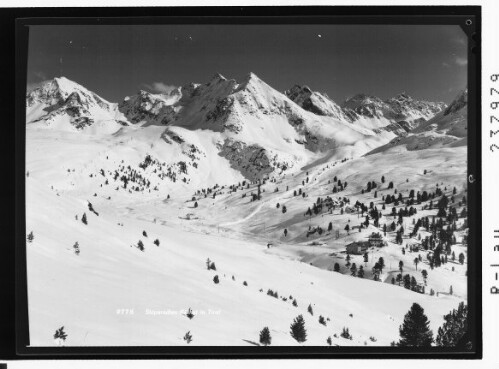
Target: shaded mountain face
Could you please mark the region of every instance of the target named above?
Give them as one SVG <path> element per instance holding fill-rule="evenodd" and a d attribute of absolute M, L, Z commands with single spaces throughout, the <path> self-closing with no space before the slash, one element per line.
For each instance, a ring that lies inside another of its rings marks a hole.
<path fill-rule="evenodd" d="M 334 117 L 334 118 L 351 122 L 352 118 L 337 104 L 326 94 L 312 91 L 308 86 L 302 86 L 296 85 L 289 90 L 285 91 L 285 95 L 294 102 L 304 109 L 318 115 Z"/>
<path fill-rule="evenodd" d="M 467 141 L 467 88 L 461 92 L 457 96 L 446 109 L 442 110 L 431 119 L 420 124 L 409 132 L 405 137 L 399 137 L 395 138 L 387 144 L 375 149 L 367 155 L 386 151 L 395 148 L 400 147 L 410 151 L 431 148 L 461 146 L 466 145 Z"/>
<path fill-rule="evenodd" d="M 136 95 L 130 97 L 126 97 L 118 106 L 119 111 L 124 114 L 128 121 L 134 124 L 144 122 L 163 124 L 167 124 L 172 120 L 176 113 L 175 109 L 173 106 L 182 96 L 180 88 L 172 91 L 169 95 L 153 94 L 142 90 Z"/>

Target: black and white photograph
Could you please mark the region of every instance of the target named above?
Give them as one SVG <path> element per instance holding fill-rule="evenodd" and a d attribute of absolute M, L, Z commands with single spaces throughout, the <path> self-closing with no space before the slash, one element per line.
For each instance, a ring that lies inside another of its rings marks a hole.
<path fill-rule="evenodd" d="M 476 348 L 469 330 L 469 256 L 468 129 L 478 123 L 468 118 L 468 35 L 457 24 L 164 24 L 35 24 L 28 27 L 25 115 L 25 154 L 26 270 L 29 343 L 32 347 L 132 347 L 257 346 L 262 348 L 279 346 L 416 348 L 470 351 Z"/>

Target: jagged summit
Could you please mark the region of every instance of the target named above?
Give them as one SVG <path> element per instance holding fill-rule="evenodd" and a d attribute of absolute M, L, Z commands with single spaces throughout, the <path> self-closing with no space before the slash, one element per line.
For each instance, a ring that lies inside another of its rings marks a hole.
<path fill-rule="evenodd" d="M 111 103 L 79 84 L 64 77 L 57 77 L 53 79 L 45 82 L 28 93 L 26 102 L 27 108 L 26 117 L 27 123 L 42 123 L 42 127 L 54 127 L 65 130 L 82 130 L 92 126 L 99 127 L 96 131 L 109 133 L 117 130 L 121 126 L 125 124 L 125 119 L 119 112 L 116 104 Z"/>
<path fill-rule="evenodd" d="M 217 72 L 210 78 L 208 84 L 215 83 L 221 81 L 227 81 L 227 79 L 221 74 Z"/>

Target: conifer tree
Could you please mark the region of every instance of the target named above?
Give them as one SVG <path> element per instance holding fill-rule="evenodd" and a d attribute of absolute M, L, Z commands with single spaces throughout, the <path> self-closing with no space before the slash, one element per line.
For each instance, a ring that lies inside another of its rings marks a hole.
<path fill-rule="evenodd" d="M 425 269 L 421 271 L 425 285 L 427 285 L 427 281 L 428 273 Z"/>
<path fill-rule="evenodd" d="M 85 225 L 89 224 L 87 222 L 87 218 L 86 213 L 84 213 L 81 220 L 82 220 L 82 221 Z"/>
<path fill-rule="evenodd" d="M 353 338 L 349 332 L 349 328 L 346 328 L 344 327 L 341 334 L 339 335 L 342 337 L 346 339 L 351 339 Z"/>
<path fill-rule="evenodd" d="M 346 260 L 346 264 L 344 264 L 348 267 L 350 266 L 350 262 L 351 258 L 349 253 L 347 253 Z"/>
<path fill-rule="evenodd" d="M 271 340 L 272 340 L 269 329 L 268 327 L 264 327 L 260 332 L 259 341 L 262 345 L 267 346 L 271 344 Z"/>
<path fill-rule="evenodd" d="M 358 270 L 357 275 L 359 278 L 363 278 L 364 276 L 364 269 L 362 265 L 361 265 Z"/>
<path fill-rule="evenodd" d="M 191 341 L 192 343 L 193 338 L 192 340 L 192 334 L 191 336 L 190 331 L 188 331 L 184 336 L 183 338 L 186 342 L 188 345 Z"/>
<path fill-rule="evenodd" d="M 310 303 L 307 309 L 308 312 L 312 315 L 313 315 L 313 309 L 311 305 Z"/>
<path fill-rule="evenodd" d="M 419 258 L 415 258 L 414 261 L 414 263 L 416 267 L 416 271 L 417 271 L 417 267 L 419 262 L 420 262 Z"/>
<path fill-rule="evenodd" d="M 34 239 L 34 235 L 32 230 L 28 235 L 27 238 L 27 240 L 30 244 Z"/>
<path fill-rule="evenodd" d="M 430 347 L 433 342 L 433 333 L 429 328 L 429 321 L 427 317 L 424 313 L 424 309 L 418 304 L 414 303 L 407 314 L 405 315 L 403 324 L 401 325 L 399 330 L 401 339 L 398 343 L 398 346 L 407 347 Z"/>
<path fill-rule="evenodd" d="M 339 263 L 335 263 L 334 266 L 334 271 L 336 272 L 340 272 L 340 267 Z"/>
<path fill-rule="evenodd" d="M 382 273 L 382 271 L 385 266 L 384 259 L 383 257 L 380 257 L 378 262 L 379 264 L 380 270 Z"/>
<path fill-rule="evenodd" d="M 438 329 L 436 340 L 437 346 L 450 347 L 456 347 L 462 342 L 465 344 L 462 346 L 471 346 L 471 341 L 466 337 L 468 328 L 468 309 L 464 302 L 461 302 L 458 307 L 444 316 L 445 323 Z"/>
<path fill-rule="evenodd" d="M 67 336 L 66 332 L 64 330 L 64 326 L 63 326 L 57 330 L 56 331 L 54 335 L 53 334 L 54 340 L 56 340 L 60 346 L 61 345 L 62 345 L 65 340 L 66 340 Z"/>
<path fill-rule="evenodd" d="M 355 277 L 357 273 L 357 270 L 356 263 L 353 263 L 350 269 L 351 273 L 351 275 Z"/>
<path fill-rule="evenodd" d="M 306 336 L 307 336 L 304 319 L 302 315 L 298 315 L 294 320 L 290 327 L 290 331 L 291 335 L 297 342 L 301 343 L 306 341 Z"/>

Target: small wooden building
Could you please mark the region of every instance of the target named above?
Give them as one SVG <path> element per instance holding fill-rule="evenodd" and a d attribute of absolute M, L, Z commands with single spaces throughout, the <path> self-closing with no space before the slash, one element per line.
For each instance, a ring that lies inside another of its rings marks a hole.
<path fill-rule="evenodd" d="M 381 247 L 385 245 L 385 243 L 380 233 L 377 233 L 373 232 L 368 238 L 368 242 L 370 247 Z"/>
<path fill-rule="evenodd" d="M 365 253 L 369 247 L 369 243 L 364 241 L 357 241 L 346 245 L 346 252 L 349 254 L 359 255 Z"/>

